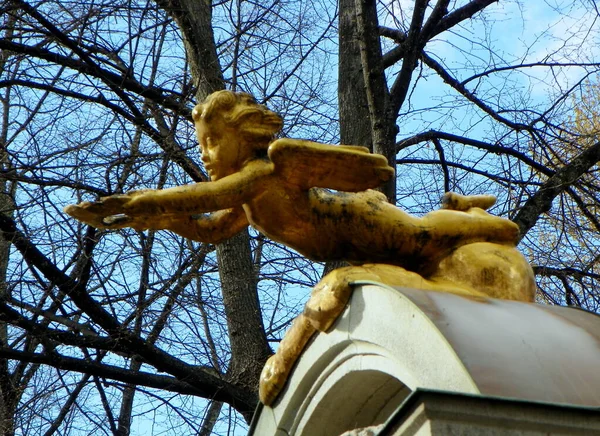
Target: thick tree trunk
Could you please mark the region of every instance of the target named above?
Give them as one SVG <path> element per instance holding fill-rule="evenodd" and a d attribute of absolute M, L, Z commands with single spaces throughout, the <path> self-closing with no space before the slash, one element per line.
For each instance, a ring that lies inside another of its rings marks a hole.
<path fill-rule="evenodd" d="M 260 373 L 267 358 L 272 352 L 267 341 L 260 309 L 257 288 L 257 276 L 253 265 L 248 231 L 244 230 L 233 238 L 217 246 L 217 253 L 222 292 L 228 327 L 232 356 L 227 375 L 231 380 L 255 393 L 257 392 Z M 196 96 L 199 102 L 212 92 L 224 88 L 224 81 L 217 55 L 211 23 L 211 6 L 209 1 L 189 0 L 158 1 L 178 23 L 183 35 L 190 65 L 193 81 L 198 87 Z"/>
<path fill-rule="evenodd" d="M 257 291 L 257 279 L 252 260 L 248 230 L 244 230 L 237 235 L 217 246 L 217 251 L 223 298 L 228 325 L 232 356 L 231 363 L 228 372 L 231 380 L 254 391 L 258 388 L 259 377 L 266 360 L 272 352 L 266 339 Z"/>
<path fill-rule="evenodd" d="M 14 415 L 16 407 L 18 395 L 16 393 L 19 387 L 15 385 L 9 369 L 7 359 L 0 359 L 0 435 L 10 435 L 14 434 Z M 0 302 L 6 301 L 10 298 L 9 291 L 6 283 L 10 249 L 10 243 L 3 238 L 0 238 Z M 7 187 L 8 184 L 5 179 L 0 179 L 0 213 L 12 217 L 14 208 L 12 198 L 9 194 Z M 8 347 L 8 329 L 6 323 L 0 321 L 0 346 L 4 347 Z"/>
<path fill-rule="evenodd" d="M 0 359 L 0 435 L 10 435 L 14 434 L 14 418 L 16 407 L 22 391 L 19 388 L 18 383 L 11 374 L 7 359 Z M 0 304 L 10 300 L 11 296 L 9 287 L 7 285 L 7 275 L 10 253 L 10 242 L 0 236 Z M 5 178 L 0 176 L 0 214 L 4 215 L 12 219 L 15 211 L 14 194 L 16 186 L 15 182 L 9 182 Z M 6 127 L 2 126 L 0 137 L 0 169 L 7 170 L 9 165 L 8 156 L 3 150 L 6 142 Z M 7 323 L 0 321 L 0 347 L 9 347 L 8 327 Z M 0 65 L 1 72 L 2 65 Z"/>
<path fill-rule="evenodd" d="M 339 23 L 338 28 L 339 36 L 338 98 L 340 133 L 340 144 L 367 146 L 373 153 L 373 138 L 370 118 L 369 105 L 364 77 L 357 31 L 355 0 L 339 0 Z M 326 263 L 323 273 L 323 277 L 333 270 L 348 265 L 345 261 L 331 261 Z"/>
<path fill-rule="evenodd" d="M 215 42 L 212 26 L 212 8 L 210 0 L 157 0 L 158 4 L 175 20 L 181 30 L 192 77 L 193 82 L 197 89 L 196 95 L 201 100 L 211 93 L 224 88 L 224 80 L 216 53 Z"/>
<path fill-rule="evenodd" d="M 355 14 L 356 30 L 356 39 L 358 44 L 360 60 L 363 74 L 363 82 L 367 101 L 374 153 L 383 154 L 388 160 L 391 166 L 395 166 L 395 158 L 396 154 L 395 139 L 397 132 L 396 122 L 397 112 L 394 113 L 390 100 L 390 95 L 387 85 L 384 70 L 377 15 L 377 2 L 373 0 L 355 0 L 353 10 Z M 381 190 L 393 205 L 396 200 L 396 178 L 394 177 L 382 186 Z M 366 119 L 356 119 L 354 123 L 364 123 Z"/>
<path fill-rule="evenodd" d="M 0 435 L 4 436 L 14 434 L 14 418 L 17 404 L 20 397 L 20 390 L 10 371 L 7 359 L 0 359 Z M 7 285 L 7 274 L 10 252 L 10 242 L 0 237 L 0 302 L 4 303 L 10 299 L 10 291 Z M 11 218 L 14 216 L 14 183 L 9 182 L 0 176 L 0 213 Z M 4 322 L 0 322 L 0 347 L 9 347 L 8 329 L 8 325 Z M 0 165 L 4 170 L 7 164 L 6 154 L 2 153 L 1 161 Z M 3 138 L 0 141 L 0 150 L 4 143 Z"/>
<path fill-rule="evenodd" d="M 366 146 L 373 152 L 373 141 L 370 121 L 369 106 L 367 96 L 360 51 L 360 47 L 357 35 L 357 28 L 355 8 L 355 0 L 339 0 L 339 59 L 338 82 L 338 96 L 340 131 L 340 143 L 345 144 Z"/>

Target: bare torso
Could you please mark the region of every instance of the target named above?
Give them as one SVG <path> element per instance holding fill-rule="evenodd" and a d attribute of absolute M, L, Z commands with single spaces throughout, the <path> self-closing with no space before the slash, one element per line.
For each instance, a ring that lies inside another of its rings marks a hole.
<path fill-rule="evenodd" d="M 421 218 L 414 217 L 387 202 L 383 194 L 373 191 L 354 193 L 341 193 L 318 188 L 302 189 L 288 183 L 274 174 L 269 175 L 263 189 L 243 206 L 249 223 L 270 238 L 291 247 L 307 257 L 317 261 L 345 260 L 353 264 L 378 263 L 398 266 L 436 281 L 459 284 L 466 288 L 483 288 L 488 295 L 504 298 L 509 295 L 514 299 L 532 300 L 535 284 L 529 265 L 515 247 L 516 229 L 510 221 L 489 214 L 480 209 L 469 212 L 442 210 L 432 212 Z M 502 268 L 496 268 L 500 273 L 493 278 L 480 267 L 482 262 L 489 266 L 502 264 Z"/>
<path fill-rule="evenodd" d="M 305 256 L 318 261 L 333 260 L 344 260 L 356 264 L 368 262 L 384 263 L 401 266 L 411 271 L 424 272 L 423 264 L 431 271 L 438 262 L 458 246 L 481 241 L 512 243 L 516 234 L 515 226 L 507 220 L 493 216 L 480 210 L 480 214 L 446 210 L 435 211 L 421 218 L 415 217 L 388 203 L 384 195 L 372 190 L 356 193 L 334 192 L 319 188 L 301 189 L 279 178 L 276 173 L 271 173 L 261 187 L 243 207 L 249 223 L 254 227 L 272 239 L 290 246 Z"/>

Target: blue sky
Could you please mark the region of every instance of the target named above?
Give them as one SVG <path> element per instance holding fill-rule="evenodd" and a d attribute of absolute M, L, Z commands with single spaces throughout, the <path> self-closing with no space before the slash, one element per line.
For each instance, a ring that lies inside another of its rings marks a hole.
<path fill-rule="evenodd" d="M 586 11 L 579 2 L 567 1 L 547 1 L 535 0 L 518 3 L 513 1 L 500 1 L 485 9 L 485 21 L 478 20 L 464 23 L 462 32 L 449 32 L 439 37 L 426 48 L 435 58 L 448 65 L 462 67 L 457 73 L 459 78 L 464 79 L 480 66 L 492 62 L 497 66 L 503 66 L 517 62 L 537 62 L 547 57 L 556 62 L 578 61 L 598 58 L 598 40 L 594 35 L 583 43 L 579 36 L 592 26 L 597 16 Z M 428 74 L 421 79 L 410 102 L 411 115 L 401 118 L 401 135 L 405 136 L 432 128 L 441 128 L 470 136 L 477 139 L 485 136 L 491 127 L 481 120 L 480 114 L 466 109 L 456 108 L 454 100 L 446 94 L 448 88 L 435 74 Z M 579 67 L 551 71 L 547 68 L 528 68 L 519 73 L 500 74 L 481 87 L 481 92 L 493 92 L 508 80 L 521 86 L 521 93 L 542 104 L 547 101 L 548 94 L 569 86 L 581 77 L 582 71 Z M 140 395 L 141 401 L 132 428 L 134 434 L 161 434 L 161 429 L 170 428 L 169 416 L 152 413 L 157 404 Z M 298 311 L 310 289 L 306 286 L 301 288 L 288 290 L 285 298 L 298 303 Z M 401 18 L 398 7 L 402 7 L 408 17 L 413 0 L 403 0 L 389 3 L 389 9 Z M 248 429 L 243 425 L 231 428 L 222 425 L 218 427 L 219 434 L 244 435 Z M 476 37 L 493 45 L 496 54 L 491 57 L 472 40 Z M 331 67 L 323 77 L 328 80 L 329 92 L 335 92 L 335 70 Z M 198 404 L 205 400 L 185 398 L 187 410 L 201 409 Z M 402 176 L 412 183 L 411 177 L 420 177 L 417 171 L 411 174 L 409 170 Z M 510 100 L 518 96 L 500 94 L 499 98 Z M 227 405 L 221 415 L 225 418 L 231 411 Z M 397 24 L 389 19 L 384 24 L 393 27 Z M 434 186 L 434 195 L 439 195 L 440 186 Z M 410 200 L 405 200 L 404 206 L 411 206 Z M 183 401 L 180 396 L 173 401 Z M 470 64 L 464 64 L 465 57 Z M 335 63 L 335 55 L 330 60 Z M 161 397 L 169 397 L 164 392 Z M 560 10 L 567 14 L 556 12 Z"/>

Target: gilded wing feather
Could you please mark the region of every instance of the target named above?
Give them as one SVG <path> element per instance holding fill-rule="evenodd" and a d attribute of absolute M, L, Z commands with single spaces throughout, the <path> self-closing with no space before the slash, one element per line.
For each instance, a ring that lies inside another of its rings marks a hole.
<path fill-rule="evenodd" d="M 314 187 L 328 188 L 341 191 L 352 192 L 358 192 L 377 187 L 394 176 L 394 169 L 388 165 L 387 160 L 384 156 L 377 154 L 371 154 L 366 147 L 341 145 L 337 146 L 317 143 L 309 141 L 284 138 L 275 141 L 269 146 L 268 155 L 275 166 L 275 172 L 288 181 L 306 189 Z"/>

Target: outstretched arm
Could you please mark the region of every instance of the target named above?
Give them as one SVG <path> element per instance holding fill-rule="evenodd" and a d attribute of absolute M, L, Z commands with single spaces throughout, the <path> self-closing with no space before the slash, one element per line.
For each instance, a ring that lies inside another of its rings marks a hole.
<path fill-rule="evenodd" d="M 240 171 L 217 181 L 199 183 L 161 190 L 149 190 L 135 191 L 125 194 L 106 197 L 94 202 L 86 202 L 65 207 L 65 212 L 77 219 L 90 225 L 100 228 L 115 228 L 132 227 L 137 229 L 154 228 L 152 221 L 156 219 L 161 220 L 167 219 L 175 221 L 175 218 L 184 218 L 191 215 L 240 207 L 266 188 L 270 181 L 269 176 L 273 171 L 272 163 L 260 160 L 250 162 Z"/>
<path fill-rule="evenodd" d="M 140 230 L 170 230 L 188 239 L 205 243 L 216 244 L 232 237 L 249 225 L 245 212 L 241 207 L 205 214 L 174 216 L 170 215 L 141 217 L 134 219 L 120 218 L 114 218 L 114 224 L 109 227 L 112 229 L 131 227 Z"/>
<path fill-rule="evenodd" d="M 161 228 L 172 231 L 188 239 L 200 242 L 216 244 L 232 237 L 249 225 L 244 211 L 241 207 L 231 209 L 218 211 L 210 214 L 198 216 L 190 216 L 173 220 L 164 224 Z"/>

